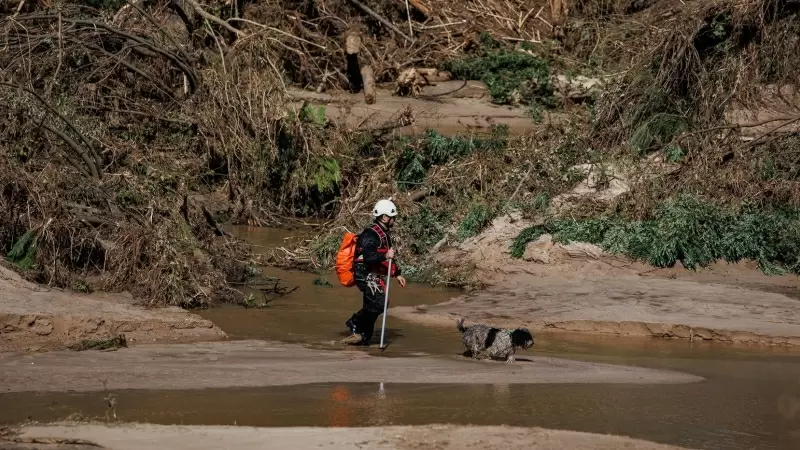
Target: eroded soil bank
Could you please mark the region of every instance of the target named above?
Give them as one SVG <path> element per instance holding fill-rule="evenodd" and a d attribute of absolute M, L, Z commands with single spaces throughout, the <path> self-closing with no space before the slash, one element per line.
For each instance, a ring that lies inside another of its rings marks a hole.
<path fill-rule="evenodd" d="M 226 335 L 211 322 L 177 307 L 153 309 L 145 309 L 134 304 L 134 300 L 127 294 L 97 294 L 85 295 L 49 288 L 24 281 L 18 274 L 0 266 L 0 351 L 34 351 L 64 348 L 85 339 L 104 339 L 123 332 L 129 342 L 183 342 L 216 340 Z"/>
<path fill-rule="evenodd" d="M 618 383 L 641 384 L 698 382 L 701 377 L 670 371 L 585 362 L 538 356 L 526 356 L 514 364 L 507 364 L 467 360 L 459 357 L 418 357 L 376 358 L 360 351 L 327 351 L 310 349 L 297 345 L 270 343 L 262 341 L 237 341 L 190 344 L 144 345 L 113 352 L 51 352 L 39 354 L 7 355 L 0 359 L 0 370 L 3 374 L 3 392 L 33 391 L 91 391 L 107 389 L 190 389 L 287 385 L 328 382 L 443 383 L 481 384 L 486 383 Z"/>
<path fill-rule="evenodd" d="M 420 134 L 432 128 L 445 135 L 466 132 L 488 132 L 492 125 L 506 125 L 510 133 L 520 133 L 531 129 L 533 125 L 530 116 L 524 108 L 506 106 L 493 104 L 486 86 L 479 81 L 447 81 L 423 86 L 417 98 L 396 96 L 391 90 L 376 89 L 377 102 L 367 105 L 362 94 L 321 94 L 300 90 L 290 90 L 289 94 L 299 107 L 305 101 L 326 106 L 326 117 L 350 128 L 358 130 L 378 129 L 389 127 L 402 134 Z M 566 114 L 547 114 L 545 120 L 550 123 L 565 119 Z M 406 126 L 398 126 L 405 116 L 413 117 Z"/>
<path fill-rule="evenodd" d="M 734 265 L 720 264 L 694 273 L 681 268 L 657 269 L 607 254 L 595 246 L 583 244 L 556 244 L 546 238 L 529 244 L 522 259 L 513 259 L 508 255 L 511 242 L 529 223 L 502 215 L 480 236 L 444 250 L 436 259 L 446 267 L 471 266 L 487 289 L 435 305 L 392 308 L 391 314 L 406 320 L 429 324 L 452 326 L 457 317 L 466 317 L 468 322 L 481 322 L 510 327 L 524 325 L 536 330 L 552 330 L 628 336 L 648 336 L 776 345 L 800 345 L 800 303 L 797 276 L 768 277 L 747 263 Z"/>
<path fill-rule="evenodd" d="M 410 449 L 414 448 L 441 449 L 490 448 L 552 450 L 561 449 L 592 450 L 630 448 L 646 450 L 663 450 L 680 448 L 624 437 L 534 428 L 437 426 L 350 428 L 252 428 L 246 427 L 129 425 L 111 426 L 95 424 L 64 424 L 60 425 L 25 427 L 17 438 L 17 447 L 7 446 L 0 441 L 1 448 L 38 449 L 60 448 L 67 449 L 88 448 L 93 444 L 102 448 L 125 450 L 153 449 L 153 442 L 158 442 L 161 448 L 198 450 L 223 448 L 256 449 L 320 448 L 325 449 Z M 37 441 L 49 443 L 66 442 L 71 440 L 79 445 L 32 445 Z"/>

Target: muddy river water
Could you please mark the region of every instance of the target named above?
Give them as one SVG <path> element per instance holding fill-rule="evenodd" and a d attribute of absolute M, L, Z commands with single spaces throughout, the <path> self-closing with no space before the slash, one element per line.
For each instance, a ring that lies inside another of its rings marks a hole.
<path fill-rule="evenodd" d="M 23 393 L 0 395 L 0 423 L 18 423 L 25 420 L 52 421 L 76 416 L 167 424 L 232 424 L 258 426 L 340 426 L 415 425 L 436 423 L 532 426 L 624 435 L 699 449 L 800 449 L 800 352 L 783 348 L 735 347 L 721 344 L 637 338 L 606 338 L 558 333 L 537 333 L 532 353 L 582 360 L 677 370 L 705 377 L 703 382 L 680 385 L 530 385 L 322 384 L 257 388 L 169 391 L 116 391 L 113 410 L 108 408 L 108 392 L 43 394 Z M 220 307 L 200 313 L 237 339 L 264 339 L 294 342 L 337 351 L 339 347 L 332 343 L 344 335 L 344 321 L 361 305 L 358 290 L 339 287 L 334 274 L 322 275 L 267 269 L 265 274 L 282 278 L 284 285 L 299 287 L 294 292 L 274 300 L 267 308 L 246 310 L 238 307 Z M 387 321 L 388 348 L 382 353 L 375 349 L 365 350 L 379 357 L 422 354 L 454 355 L 463 351 L 454 325 L 447 328 L 426 327 L 389 317 Z M 392 305 L 435 304 L 460 292 L 412 284 L 405 289 L 391 288 Z M 248 238 L 258 245 L 272 245 L 289 235 L 267 230 Z"/>

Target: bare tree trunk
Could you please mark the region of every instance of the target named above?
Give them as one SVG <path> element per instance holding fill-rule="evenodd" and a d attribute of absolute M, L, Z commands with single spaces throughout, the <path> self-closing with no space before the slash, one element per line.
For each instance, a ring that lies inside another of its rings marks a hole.
<path fill-rule="evenodd" d="M 352 32 L 346 36 L 345 48 L 347 67 L 347 75 L 351 93 L 358 93 L 362 88 L 363 82 L 360 65 L 358 59 L 358 53 L 360 52 L 361 42 L 360 34 Z"/>
<path fill-rule="evenodd" d="M 556 39 L 563 39 L 564 37 L 565 28 L 568 17 L 568 0 L 548 0 L 550 8 L 552 25 L 553 29 L 553 34 Z"/>
<path fill-rule="evenodd" d="M 554 26 L 559 25 L 563 26 L 567 18 L 568 12 L 568 0 L 548 0 L 549 6 L 550 7 L 552 24 Z"/>
<path fill-rule="evenodd" d="M 363 80 L 364 90 L 364 96 L 366 104 L 374 104 L 376 100 L 376 93 L 374 76 L 372 66 L 364 66 L 361 70 L 361 75 Z"/>

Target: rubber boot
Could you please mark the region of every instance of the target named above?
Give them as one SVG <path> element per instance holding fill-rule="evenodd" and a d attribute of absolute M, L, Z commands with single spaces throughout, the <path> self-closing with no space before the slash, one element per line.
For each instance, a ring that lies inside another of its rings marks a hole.
<path fill-rule="evenodd" d="M 345 325 L 346 325 L 351 334 L 347 337 L 343 338 L 341 342 L 346 344 L 353 345 L 360 345 L 364 338 L 362 334 L 358 333 L 355 324 L 355 314 L 350 319 L 346 321 Z"/>

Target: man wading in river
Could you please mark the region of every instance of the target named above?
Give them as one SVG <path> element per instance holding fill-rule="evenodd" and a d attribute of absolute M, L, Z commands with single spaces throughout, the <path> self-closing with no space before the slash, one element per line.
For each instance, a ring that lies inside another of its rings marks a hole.
<path fill-rule="evenodd" d="M 352 334 L 342 342 L 369 346 L 374 330 L 375 322 L 383 311 L 386 289 L 386 275 L 391 270 L 391 276 L 396 278 L 400 287 L 405 287 L 406 281 L 401 275 L 400 269 L 393 260 L 391 269 L 387 260 L 394 259 L 395 254 L 392 243 L 391 230 L 394 225 L 397 214 L 397 208 L 391 200 L 379 200 L 373 210 L 374 222 L 359 235 L 356 242 L 353 266 L 354 283 L 363 294 L 363 300 L 362 309 L 355 313 L 345 324 Z"/>

